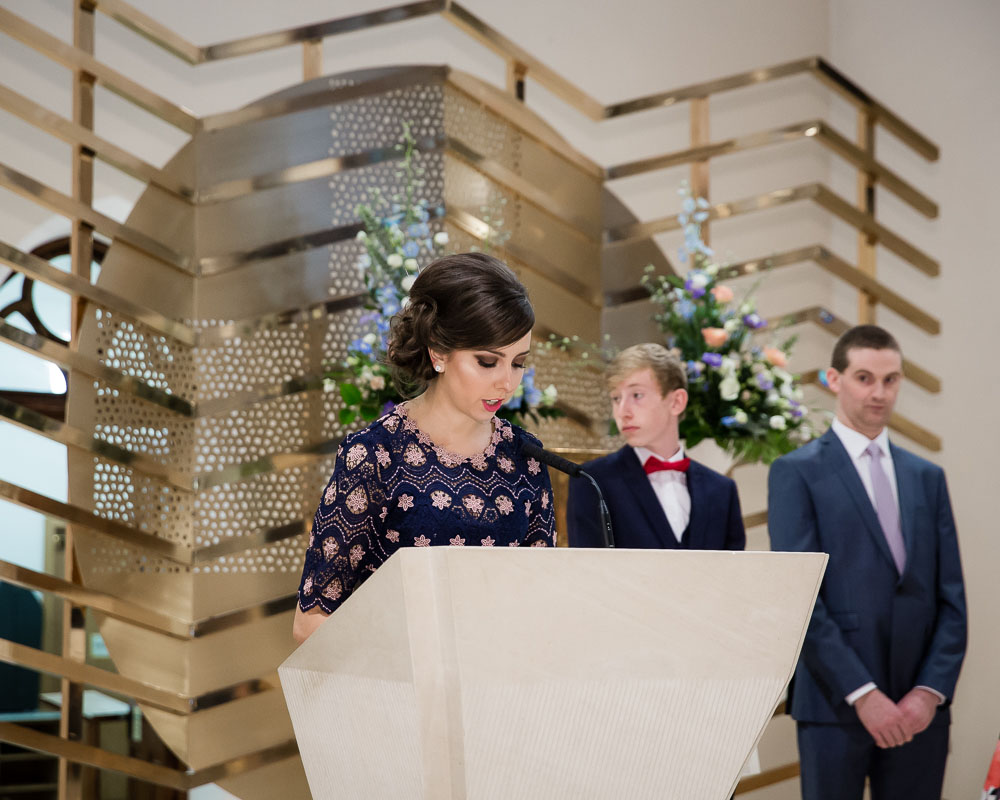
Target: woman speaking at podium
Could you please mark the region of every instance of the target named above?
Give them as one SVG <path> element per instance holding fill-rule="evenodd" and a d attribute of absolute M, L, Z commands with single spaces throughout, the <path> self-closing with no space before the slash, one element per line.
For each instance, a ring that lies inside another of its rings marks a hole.
<path fill-rule="evenodd" d="M 520 454 L 523 440 L 539 445 L 536 438 L 494 415 L 519 385 L 529 351 L 535 316 L 524 287 L 505 264 L 486 254 L 468 253 L 442 257 L 425 268 L 414 281 L 407 306 L 392 318 L 386 358 L 402 393 L 412 397 L 363 430 L 347 436 L 338 451 L 333 474 L 321 498 L 305 559 L 294 624 L 295 639 L 303 642 L 359 585 L 401 546 L 554 546 L 555 540 L 552 494 L 547 471 L 539 463 Z"/>

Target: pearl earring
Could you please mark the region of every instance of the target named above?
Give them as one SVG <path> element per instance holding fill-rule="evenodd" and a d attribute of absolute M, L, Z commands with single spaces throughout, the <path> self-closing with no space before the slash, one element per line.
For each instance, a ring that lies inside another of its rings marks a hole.
<path fill-rule="evenodd" d="M 440 373 L 443 371 L 443 367 L 439 364 L 434 364 L 434 368 L 436 372 Z"/>

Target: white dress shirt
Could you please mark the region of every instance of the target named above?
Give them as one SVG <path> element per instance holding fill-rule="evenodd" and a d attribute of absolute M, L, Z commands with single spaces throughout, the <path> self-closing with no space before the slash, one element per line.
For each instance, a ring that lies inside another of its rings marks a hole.
<path fill-rule="evenodd" d="M 687 476 L 685 472 L 673 470 L 662 470 L 647 476 L 676 538 L 679 543 L 689 523 L 691 507 L 691 500 L 687 485 Z M 684 456 L 682 445 L 670 458 L 664 458 L 645 448 L 637 447 L 633 449 L 641 464 L 645 464 L 646 460 L 651 456 L 663 461 L 680 461 Z"/>
<path fill-rule="evenodd" d="M 831 426 L 850 457 L 874 508 L 876 503 L 870 471 L 870 461 L 865 452 L 872 441 L 877 443 L 881 452 L 880 463 L 888 479 L 895 503 L 899 506 L 899 497 L 894 465 L 889 446 L 888 432 L 886 427 L 873 439 L 847 426 L 836 417 Z M 872 681 L 849 693 L 845 699 L 852 707 L 856 701 L 878 687 Z M 944 702 L 945 697 L 937 690 L 924 686 L 920 686 L 938 697 L 939 703 Z"/>
<path fill-rule="evenodd" d="M 888 479 L 894 499 L 898 508 L 899 498 L 894 466 L 889 447 L 888 431 L 885 427 L 874 440 L 844 424 L 836 417 L 831 426 L 849 455 L 871 501 L 874 509 L 875 505 L 874 489 L 871 478 L 869 457 L 865 453 L 871 442 L 876 442 L 881 450 L 880 463 Z"/>

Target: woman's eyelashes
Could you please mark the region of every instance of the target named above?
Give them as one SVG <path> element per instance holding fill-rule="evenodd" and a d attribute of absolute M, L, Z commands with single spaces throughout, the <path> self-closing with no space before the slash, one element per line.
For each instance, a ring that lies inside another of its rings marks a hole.
<path fill-rule="evenodd" d="M 489 360 L 481 358 L 477 358 L 477 361 L 480 367 L 485 368 L 492 368 L 496 366 L 498 362 L 497 359 Z M 525 369 L 525 362 L 513 362 L 512 367 L 516 369 Z"/>

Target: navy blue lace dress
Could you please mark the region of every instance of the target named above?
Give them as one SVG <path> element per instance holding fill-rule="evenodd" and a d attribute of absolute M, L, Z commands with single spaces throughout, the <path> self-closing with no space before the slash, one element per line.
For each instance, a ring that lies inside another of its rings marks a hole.
<path fill-rule="evenodd" d="M 405 406 L 399 406 L 367 428 L 348 436 L 339 448 L 333 473 L 316 513 L 299 590 L 299 604 L 304 611 L 317 605 L 330 614 L 400 546 L 555 546 L 555 534 L 551 484 L 545 467 L 519 453 L 522 440 L 538 445 L 537 438 L 496 417 L 491 443 L 483 453 L 467 458 L 437 447 L 406 415 Z"/>

